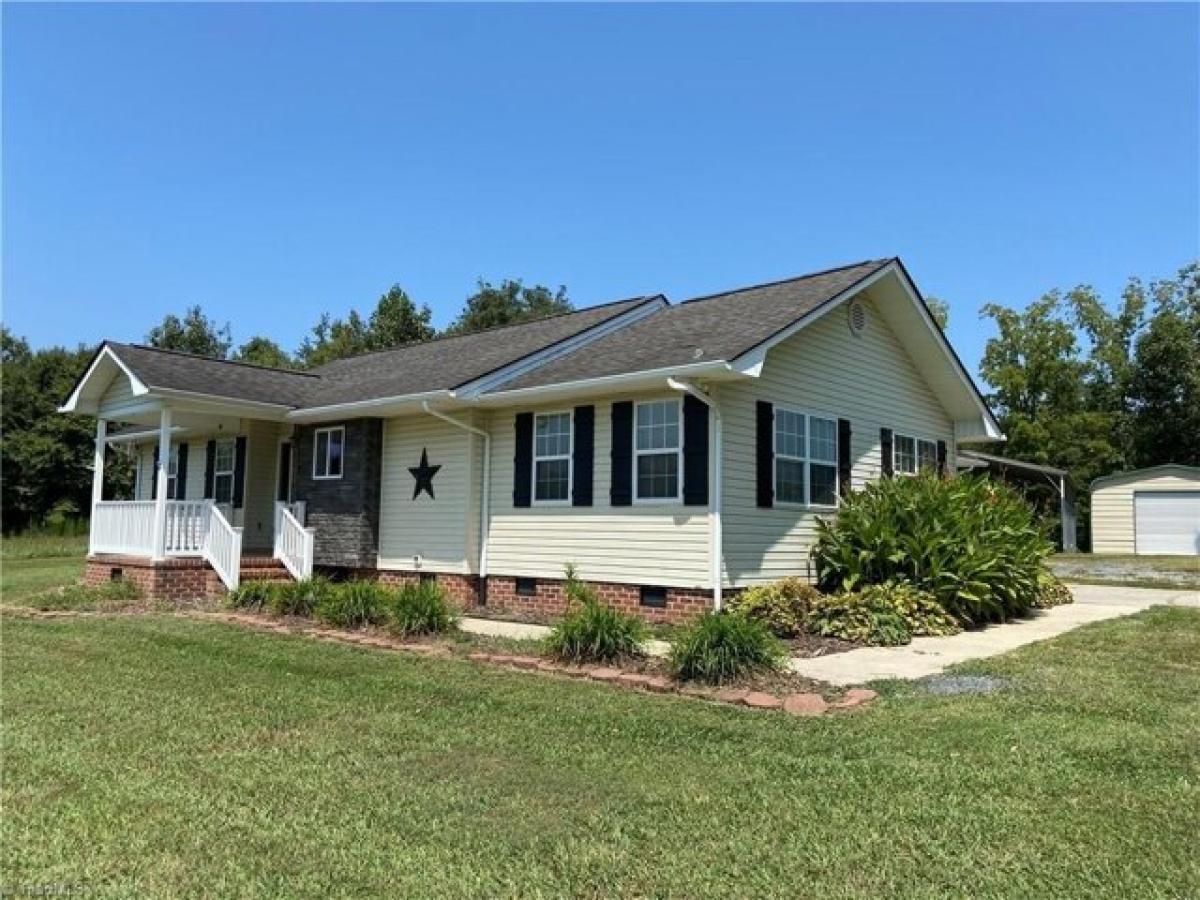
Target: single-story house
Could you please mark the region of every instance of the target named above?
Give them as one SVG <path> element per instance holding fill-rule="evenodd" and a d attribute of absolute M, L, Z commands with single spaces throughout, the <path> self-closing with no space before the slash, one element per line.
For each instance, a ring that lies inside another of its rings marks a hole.
<path fill-rule="evenodd" d="M 1182 555 L 1200 555 L 1200 468 L 1183 465 L 1168 464 L 1113 474 L 1092 481 L 1091 519 L 1093 552 L 1097 554 Z"/>
<path fill-rule="evenodd" d="M 721 603 L 724 592 L 790 575 L 806 575 L 816 518 L 835 514 L 842 494 L 880 476 L 909 474 L 927 466 L 953 473 L 958 446 L 1001 438 L 996 421 L 898 258 L 871 261 L 670 304 L 662 295 L 637 297 L 535 321 L 342 359 L 306 372 L 279 370 L 106 341 L 61 409 L 98 417 L 88 578 L 134 577 L 163 597 L 235 585 L 246 566 L 280 565 L 300 579 L 319 566 L 390 581 L 434 578 L 462 603 L 546 617 L 563 609 L 563 565 L 571 563 L 611 602 L 672 621 Z M 133 500 L 102 497 L 105 446 L 130 445 L 139 463 Z"/>

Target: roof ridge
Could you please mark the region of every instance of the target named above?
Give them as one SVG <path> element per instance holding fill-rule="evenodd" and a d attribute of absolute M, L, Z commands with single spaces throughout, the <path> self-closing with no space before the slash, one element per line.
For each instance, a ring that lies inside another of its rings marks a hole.
<path fill-rule="evenodd" d="M 458 333 L 441 333 L 425 340 L 408 342 L 335 359 L 318 367 L 322 368 L 342 362 L 438 342 L 490 333 L 506 329 L 526 326 L 617 305 L 638 302 L 644 303 L 663 296 L 661 293 L 652 295 L 640 295 L 579 308 L 526 320 L 506 323 L 468 332 Z"/>
<path fill-rule="evenodd" d="M 198 360 L 229 364 L 270 372 L 277 372 L 315 378 L 321 378 L 316 373 L 299 369 L 275 367 L 241 360 L 214 357 L 168 348 L 156 347 L 144 344 L 107 341 L 108 344 L 127 347 L 159 353 L 184 357 Z"/>
<path fill-rule="evenodd" d="M 758 283 L 703 295 L 680 301 L 679 306 L 724 297 L 731 295 L 792 282 L 801 281 L 850 269 L 872 264 L 882 265 L 897 260 L 897 256 L 882 258 L 868 259 L 800 275 Z"/>

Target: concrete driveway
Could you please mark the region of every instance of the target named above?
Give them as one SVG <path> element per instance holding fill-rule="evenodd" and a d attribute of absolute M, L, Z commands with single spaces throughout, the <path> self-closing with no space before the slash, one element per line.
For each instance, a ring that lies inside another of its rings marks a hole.
<path fill-rule="evenodd" d="M 1037 612 L 1029 618 L 948 637 L 918 637 L 907 646 L 866 648 L 822 657 L 790 660 L 790 668 L 804 676 L 838 685 L 850 685 L 891 678 L 916 679 L 939 673 L 947 666 L 968 660 L 998 655 L 1027 644 L 1051 638 L 1085 624 L 1135 613 L 1155 605 L 1174 605 L 1200 608 L 1200 591 L 1134 588 L 1093 585 L 1070 585 L 1076 603 Z"/>

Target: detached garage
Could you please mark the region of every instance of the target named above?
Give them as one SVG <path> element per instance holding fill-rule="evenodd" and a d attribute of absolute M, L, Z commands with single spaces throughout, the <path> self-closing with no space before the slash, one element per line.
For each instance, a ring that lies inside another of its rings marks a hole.
<path fill-rule="evenodd" d="M 1200 468 L 1169 464 L 1100 478 L 1093 481 L 1091 513 L 1093 553 L 1111 553 L 1149 555 L 1200 555 Z"/>

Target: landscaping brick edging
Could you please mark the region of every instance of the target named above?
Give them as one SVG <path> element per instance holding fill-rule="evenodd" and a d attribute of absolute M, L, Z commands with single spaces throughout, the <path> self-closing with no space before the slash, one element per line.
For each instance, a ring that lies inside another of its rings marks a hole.
<path fill-rule="evenodd" d="M 538 657 L 499 653 L 473 652 L 466 655 L 468 660 L 518 671 L 527 671 L 582 679 L 655 693 L 669 694 L 766 710 L 780 710 L 793 716 L 818 716 L 831 711 L 857 708 L 876 699 L 877 692 L 866 689 L 850 689 L 841 700 L 830 703 L 816 693 L 794 693 L 782 698 L 767 693 L 740 689 L 722 689 L 679 683 L 662 676 L 623 671 L 612 667 L 596 665 L 577 666 Z M 373 634 L 314 626 L 295 627 L 257 615 L 233 612 L 187 612 L 188 616 L 219 621 L 277 633 L 300 635 L 333 642 L 431 656 L 453 657 L 449 648 L 433 644 L 408 642 Z"/>

